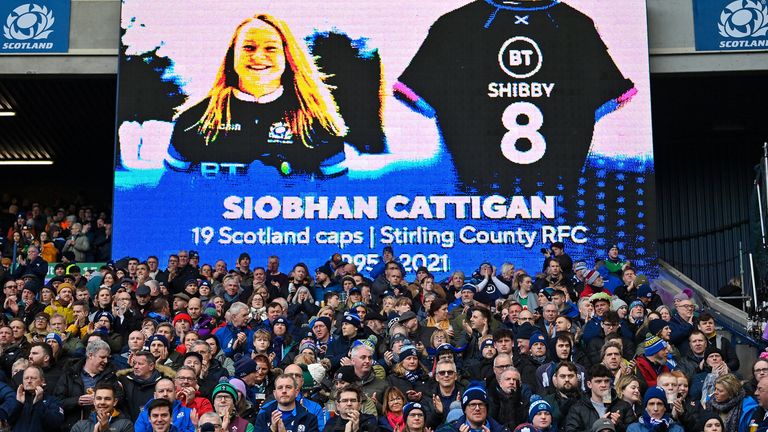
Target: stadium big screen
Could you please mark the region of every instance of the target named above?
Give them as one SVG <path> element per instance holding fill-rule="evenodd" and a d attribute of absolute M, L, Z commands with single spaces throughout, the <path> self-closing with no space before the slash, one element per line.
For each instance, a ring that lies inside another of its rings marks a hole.
<path fill-rule="evenodd" d="M 114 257 L 158 255 L 162 261 L 180 249 L 196 249 L 205 263 L 221 258 L 232 264 L 241 252 L 249 252 L 261 266 L 268 255 L 277 254 L 287 266 L 300 261 L 314 269 L 338 251 L 365 272 L 376 262 L 383 246 L 391 245 L 410 274 L 423 265 L 440 278 L 458 269 L 471 274 L 481 262 L 510 262 L 533 273 L 541 268 L 541 249 L 561 240 L 574 259 L 604 257 L 610 244 L 618 244 L 623 255 L 643 271 L 653 272 L 655 207 L 645 2 L 635 0 L 441 1 L 243 0 L 187 1 L 124 0 L 122 10 L 114 210 Z"/>

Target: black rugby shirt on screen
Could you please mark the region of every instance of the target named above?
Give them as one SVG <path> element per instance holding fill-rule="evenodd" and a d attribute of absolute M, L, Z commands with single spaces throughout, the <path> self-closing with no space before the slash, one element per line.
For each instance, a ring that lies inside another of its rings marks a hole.
<path fill-rule="evenodd" d="M 590 147 L 595 121 L 628 100 L 635 92 L 633 83 L 624 77 L 612 60 L 591 19 L 568 5 L 550 0 L 531 2 L 498 2 L 491 0 L 477 0 L 442 16 L 431 27 L 427 37 L 395 86 L 399 94 L 419 106 L 420 97 L 433 109 L 444 139 L 465 185 L 483 190 L 507 190 L 517 183 L 527 189 L 523 192 L 556 192 L 558 184 L 568 187 L 578 176 Z"/>
<path fill-rule="evenodd" d="M 179 169 L 189 169 L 203 162 L 250 164 L 256 160 L 279 169 L 287 162 L 291 173 L 303 173 L 335 175 L 340 173 L 336 171 L 328 172 L 324 171 L 344 160 L 343 143 L 342 139 L 326 133 L 312 134 L 310 147 L 305 146 L 300 137 L 293 133 L 285 119 L 289 95 L 285 93 L 274 99 L 265 97 L 257 102 L 252 96 L 237 92 L 230 99 L 231 119 L 229 123 L 222 123 L 219 128 L 219 134 L 214 141 L 206 145 L 204 136 L 199 130 L 199 123 L 211 99 L 207 98 L 181 114 L 175 123 L 169 153 L 172 159 L 169 163 L 172 167 Z"/>

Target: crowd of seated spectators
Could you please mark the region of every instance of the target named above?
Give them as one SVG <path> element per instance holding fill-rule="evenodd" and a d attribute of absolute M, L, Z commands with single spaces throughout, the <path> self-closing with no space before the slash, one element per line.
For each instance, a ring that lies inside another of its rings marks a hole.
<path fill-rule="evenodd" d="M 40 257 L 47 262 L 105 262 L 110 259 L 111 249 L 112 226 L 107 213 L 92 205 L 72 204 L 53 206 L 45 206 L 35 202 L 22 202 L 5 194 L 0 201 L 0 253 L 4 259 L 3 266 L 7 267 L 19 263 L 23 265 L 29 247 L 34 246 L 38 249 Z"/>
<path fill-rule="evenodd" d="M 524 432 L 766 431 L 768 400 L 768 357 L 739 358 L 733 343 L 716 331 L 714 316 L 699 307 L 693 293 L 685 289 L 667 305 L 614 244 L 605 257 L 569 257 L 562 243 L 554 243 L 538 269 L 520 269 L 511 264 L 482 263 L 469 274 L 456 270 L 443 281 L 422 267 L 409 280 L 391 247 L 385 247 L 376 266 L 360 270 L 337 254 L 312 264 L 296 263 L 284 274 L 277 256 L 261 257 L 262 267 L 244 251 L 233 264 L 184 249 L 169 257 L 163 269 L 157 256 L 121 258 L 89 274 L 76 265 L 89 253 L 56 265 L 54 276 L 48 280 L 40 268 L 45 247 L 30 243 L 18 265 L 0 273 L 2 284 L 0 324 L 0 429 L 19 431 L 102 431 L 425 432 Z M 29 227 L 42 234 L 58 228 L 85 235 L 73 227 L 78 221 L 107 220 L 85 210 L 70 222 L 63 212 L 42 217 L 39 226 L 33 223 L 44 211 L 34 206 L 13 232 Z M 752 372 L 744 377 L 738 371 L 743 365 Z"/>

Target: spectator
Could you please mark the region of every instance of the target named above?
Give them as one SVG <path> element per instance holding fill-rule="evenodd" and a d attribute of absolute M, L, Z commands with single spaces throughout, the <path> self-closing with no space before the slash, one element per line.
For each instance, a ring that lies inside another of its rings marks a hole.
<path fill-rule="evenodd" d="M 467 425 L 472 430 L 487 430 L 490 432 L 503 432 L 509 430 L 491 417 L 488 416 L 488 395 L 482 387 L 469 387 L 464 392 L 461 399 L 461 406 L 463 413 L 461 417 L 455 420 L 445 423 L 438 428 L 436 432 L 455 432 L 464 431 Z"/>
<path fill-rule="evenodd" d="M 113 384 L 117 381 L 114 366 L 109 363 L 110 351 L 109 345 L 105 341 L 97 340 L 86 344 L 85 358 L 74 363 L 64 371 L 55 389 L 54 394 L 61 402 L 65 417 L 61 429 L 68 432 L 77 420 L 89 417 L 93 410 L 94 400 L 93 389 L 101 382 Z"/>
<path fill-rule="evenodd" d="M 70 253 L 74 254 L 74 260 L 78 262 L 85 262 L 87 255 L 90 251 L 91 247 L 87 234 L 91 226 L 88 222 L 84 225 L 80 223 L 74 223 L 70 228 L 70 236 L 65 243 L 62 250 L 63 253 Z"/>
<path fill-rule="evenodd" d="M 88 418 L 79 421 L 72 427 L 71 432 L 132 432 L 134 428 L 133 418 L 127 416 L 121 411 L 117 409 L 118 402 L 117 393 L 111 384 L 101 383 L 95 387 L 94 398 L 94 410 Z"/>
<path fill-rule="evenodd" d="M 175 386 L 172 380 L 165 378 L 161 378 L 155 385 L 154 394 L 154 398 L 149 400 L 135 421 L 135 432 L 152 432 L 157 431 L 157 422 L 165 427 L 165 422 L 152 415 L 153 407 L 166 406 L 169 412 L 169 419 L 177 432 L 193 432 L 195 428 L 193 422 L 193 415 L 197 416 L 192 409 L 182 406 L 181 402 L 176 399 L 176 391 Z M 160 403 L 159 399 L 166 402 Z"/>
<path fill-rule="evenodd" d="M 117 372 L 118 379 L 123 389 L 124 395 L 124 405 L 126 408 L 126 414 L 131 418 L 137 418 L 143 407 L 153 396 L 155 384 L 162 378 L 161 374 L 156 368 L 156 359 L 150 352 L 144 351 L 139 351 L 132 356 L 133 363 L 132 368 L 123 370 Z"/>
<path fill-rule="evenodd" d="M 311 415 L 308 410 L 296 402 L 299 394 L 299 388 L 293 376 L 281 375 L 275 379 L 275 388 L 273 394 L 276 404 L 276 409 L 270 411 L 266 410 L 261 410 L 256 419 L 254 428 L 258 431 L 285 432 L 318 432 L 318 427 L 317 418 Z"/>
<path fill-rule="evenodd" d="M 645 393 L 643 400 L 644 411 L 638 422 L 629 425 L 627 432 L 651 432 L 661 428 L 669 432 L 684 432 L 683 428 L 673 420 L 670 416 L 665 392 L 660 387 L 650 387 Z"/>
<path fill-rule="evenodd" d="M 10 420 L 14 423 L 13 431 L 26 432 L 49 431 L 51 425 L 61 424 L 64 419 L 64 414 L 59 399 L 54 396 L 45 394 L 46 381 L 42 369 L 35 365 L 31 365 L 24 370 L 23 377 L 23 384 L 18 387 L 16 394 L 16 399 L 21 406 L 17 420 Z"/>

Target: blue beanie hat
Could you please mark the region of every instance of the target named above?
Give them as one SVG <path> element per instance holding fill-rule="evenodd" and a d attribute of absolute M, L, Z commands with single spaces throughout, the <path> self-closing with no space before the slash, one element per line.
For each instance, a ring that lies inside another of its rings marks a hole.
<path fill-rule="evenodd" d="M 667 409 L 668 410 L 669 408 L 667 404 L 667 399 L 665 391 L 661 388 L 657 386 L 648 388 L 644 396 L 643 402 L 643 406 L 646 407 L 648 403 L 651 399 L 658 399 L 662 401 Z"/>
<path fill-rule="evenodd" d="M 546 339 L 542 333 L 537 331 L 532 334 L 529 340 L 529 348 L 534 347 L 532 346 L 536 343 L 544 343 L 546 346 Z"/>
<path fill-rule="evenodd" d="M 403 419 L 407 419 L 411 411 L 415 409 L 421 411 L 423 415 L 424 413 L 425 415 L 425 410 L 422 404 L 421 404 L 417 402 L 408 402 L 403 408 Z"/>
<path fill-rule="evenodd" d="M 551 405 L 540 396 L 536 394 L 531 396 L 530 403 L 528 421 L 532 422 L 534 417 L 540 412 L 544 411 L 552 413 Z"/>
<path fill-rule="evenodd" d="M 418 352 L 415 346 L 411 345 L 404 345 L 400 348 L 399 355 L 399 359 L 402 360 L 410 356 L 414 356 L 418 357 Z"/>
<path fill-rule="evenodd" d="M 644 345 L 644 352 L 645 356 L 652 356 L 668 346 L 666 342 L 657 336 L 651 336 L 645 340 Z"/>
<path fill-rule="evenodd" d="M 486 390 L 482 387 L 478 386 L 471 386 L 465 390 L 462 396 L 461 402 L 462 410 L 466 410 L 467 405 L 472 401 L 478 400 L 487 405 L 488 403 L 488 399 Z"/>
<path fill-rule="evenodd" d="M 482 341 L 480 347 L 481 350 L 485 349 L 487 347 L 494 347 L 494 342 L 492 338 L 489 338 Z"/>

